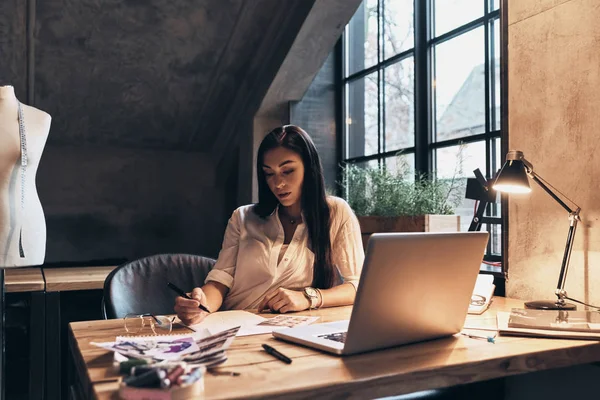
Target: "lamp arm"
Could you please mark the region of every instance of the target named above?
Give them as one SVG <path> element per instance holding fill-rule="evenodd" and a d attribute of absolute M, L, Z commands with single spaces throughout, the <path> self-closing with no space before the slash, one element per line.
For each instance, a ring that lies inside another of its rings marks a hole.
<path fill-rule="evenodd" d="M 569 213 L 569 217 L 570 225 L 568 233 L 560 272 L 556 290 L 555 293 L 558 299 L 557 304 L 562 305 L 566 305 L 567 291 L 564 289 L 575 235 L 578 221 L 580 221 L 580 214 L 581 208 L 569 199 L 576 207 L 575 211 L 572 209 L 555 194 L 542 180 L 533 170 L 532 165 L 523 159 L 527 174 L 533 180 Z"/>
<path fill-rule="evenodd" d="M 571 199 L 567 199 L 577 207 L 576 210 L 571 209 L 568 205 L 564 202 L 549 188 L 544 183 L 537 173 L 534 172 L 530 163 L 524 162 L 528 176 L 533 180 L 557 202 L 570 214 L 579 214 L 581 208 L 575 204 Z"/>
<path fill-rule="evenodd" d="M 573 213 L 569 215 L 570 224 L 565 249 L 561 266 L 561 270 L 559 276 L 556 292 L 554 293 L 558 296 L 558 301 L 564 303 L 567 293 L 564 289 L 567 275 L 570 258 L 574 240 L 573 240 L 576 232 L 577 224 L 580 219 L 578 214 Z"/>

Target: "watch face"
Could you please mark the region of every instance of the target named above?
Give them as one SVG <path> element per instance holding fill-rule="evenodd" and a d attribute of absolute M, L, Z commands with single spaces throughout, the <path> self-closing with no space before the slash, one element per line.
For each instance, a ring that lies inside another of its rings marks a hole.
<path fill-rule="evenodd" d="M 305 292 L 309 297 L 314 298 L 318 297 L 315 289 L 311 287 L 307 287 L 309 288 L 305 288 Z"/>

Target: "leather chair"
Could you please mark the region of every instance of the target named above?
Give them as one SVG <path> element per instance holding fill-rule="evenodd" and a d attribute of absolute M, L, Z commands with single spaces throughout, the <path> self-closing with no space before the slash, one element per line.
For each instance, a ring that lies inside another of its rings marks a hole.
<path fill-rule="evenodd" d="M 205 278 L 217 260 L 197 255 L 181 254 L 158 254 L 123 264 L 112 271 L 107 277 L 104 283 L 103 302 L 103 314 L 106 319 L 122 318 L 129 313 L 141 314 L 150 313 L 157 315 L 173 314 L 174 301 L 177 294 L 167 287 L 167 282 L 171 282 L 187 292 L 196 287 L 203 285 Z"/>

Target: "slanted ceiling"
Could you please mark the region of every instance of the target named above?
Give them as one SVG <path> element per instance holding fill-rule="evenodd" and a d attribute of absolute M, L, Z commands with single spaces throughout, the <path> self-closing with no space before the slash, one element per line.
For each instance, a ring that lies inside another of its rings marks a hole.
<path fill-rule="evenodd" d="M 11 43 L 0 41 L 0 49 L 12 54 L 11 63 L 0 80 L 13 82 L 22 100 L 53 115 L 52 133 L 48 144 L 81 146 L 100 145 L 133 148 L 179 150 L 212 153 L 225 121 L 231 122 L 251 108 L 257 108 L 312 6 L 313 0 L 78 0 L 28 1 L 36 12 L 28 15 L 28 2 L 8 0 L 6 14 L 0 18 L 6 20 Z M 9 18 L 11 14 L 21 20 L 29 18 L 33 40 L 27 40 L 27 25 Z M 34 75 L 25 79 L 28 70 Z M 23 87 L 29 81 L 27 90 Z"/>

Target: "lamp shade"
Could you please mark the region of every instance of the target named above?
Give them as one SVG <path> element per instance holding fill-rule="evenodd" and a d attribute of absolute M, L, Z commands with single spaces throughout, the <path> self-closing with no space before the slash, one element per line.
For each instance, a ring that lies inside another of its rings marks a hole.
<path fill-rule="evenodd" d="M 520 160 L 507 160 L 503 166 L 492 188 L 498 191 L 512 193 L 527 193 L 531 192 L 524 163 Z"/>

